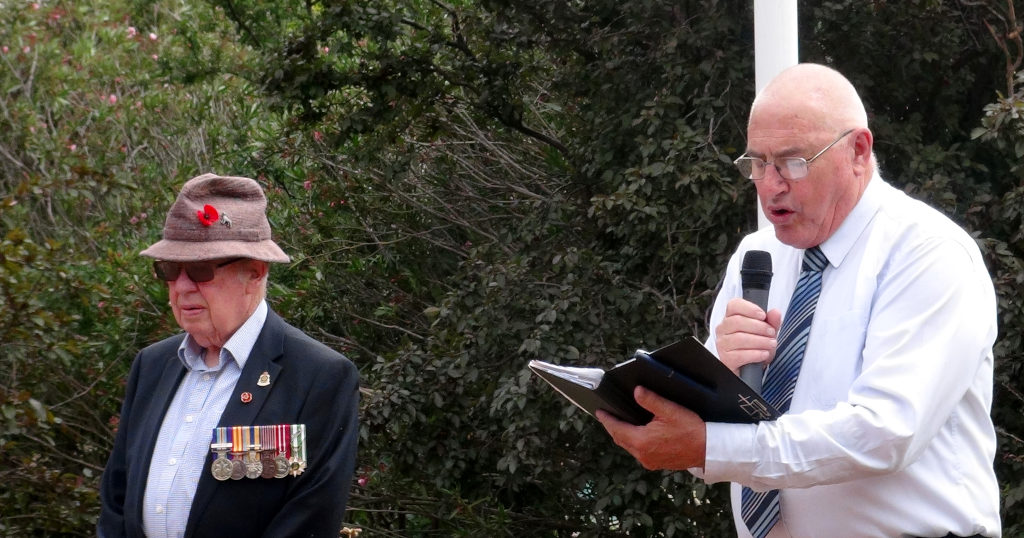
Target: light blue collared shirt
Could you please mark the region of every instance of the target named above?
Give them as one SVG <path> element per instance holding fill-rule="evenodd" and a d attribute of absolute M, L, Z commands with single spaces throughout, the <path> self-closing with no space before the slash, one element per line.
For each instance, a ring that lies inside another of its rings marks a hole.
<path fill-rule="evenodd" d="M 184 535 L 193 498 L 201 475 L 206 471 L 212 434 L 217 425 L 256 341 L 264 325 L 268 311 L 267 303 L 263 300 L 254 312 L 222 347 L 217 366 L 209 367 L 204 362 L 204 350 L 188 334 L 178 349 L 178 356 L 187 371 L 163 420 L 150 465 L 144 500 L 143 515 L 144 530 L 148 537 L 180 537 Z"/>

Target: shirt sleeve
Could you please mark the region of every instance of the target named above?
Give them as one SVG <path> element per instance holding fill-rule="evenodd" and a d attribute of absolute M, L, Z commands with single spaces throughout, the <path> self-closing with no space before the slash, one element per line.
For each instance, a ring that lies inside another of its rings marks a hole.
<path fill-rule="evenodd" d="M 878 283 L 872 294 L 860 369 L 845 398 L 830 409 L 815 409 L 787 414 L 775 421 L 751 425 L 708 423 L 704 479 L 709 482 L 736 481 L 757 490 L 807 487 L 841 482 L 898 471 L 913 463 L 952 416 L 959 402 L 971 398 L 980 368 L 990 359 L 994 332 L 995 297 L 981 258 L 953 239 L 935 237 L 886 260 L 873 282 Z"/>

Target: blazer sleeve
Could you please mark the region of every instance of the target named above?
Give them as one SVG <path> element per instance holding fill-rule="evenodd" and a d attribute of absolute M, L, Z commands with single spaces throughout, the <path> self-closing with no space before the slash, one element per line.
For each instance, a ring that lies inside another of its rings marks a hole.
<path fill-rule="evenodd" d="M 100 492 L 101 510 L 97 526 L 97 535 L 101 538 L 112 538 L 126 536 L 125 517 L 125 503 L 127 484 L 127 468 L 126 453 L 128 426 L 131 422 L 131 415 L 139 381 L 141 362 L 138 355 L 132 365 L 126 385 L 126 392 L 123 400 L 114 444 L 101 478 Z"/>
<path fill-rule="evenodd" d="M 325 347 L 316 346 L 320 353 L 332 355 L 315 360 L 307 355 L 308 362 L 317 364 L 316 371 L 312 373 L 298 422 L 306 424 L 308 469 L 297 477 L 289 491 L 284 505 L 263 532 L 266 537 L 292 536 L 336 538 L 342 527 L 353 474 L 355 468 L 358 436 L 359 375 L 356 367 L 345 357 Z"/>
<path fill-rule="evenodd" d="M 176 355 L 176 350 L 185 335 L 179 334 L 145 348 L 136 355 L 129 373 L 113 448 L 102 476 L 100 486 L 101 510 L 96 533 L 102 538 L 141 535 L 141 497 L 144 492 L 144 473 L 147 473 L 153 443 L 165 410 L 170 401 L 167 395 L 172 395 L 185 370 Z"/>

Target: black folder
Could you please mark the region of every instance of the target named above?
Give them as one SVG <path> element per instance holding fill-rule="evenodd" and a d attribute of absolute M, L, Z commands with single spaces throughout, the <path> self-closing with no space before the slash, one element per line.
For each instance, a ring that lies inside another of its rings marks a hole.
<path fill-rule="evenodd" d="M 568 367 L 537 360 L 530 361 L 528 367 L 574 404 L 593 416 L 597 409 L 602 409 L 626 421 L 639 425 L 647 424 L 652 418 L 652 414 L 637 404 L 633 396 L 635 386 L 643 386 L 695 412 L 707 422 L 751 423 L 778 418 L 780 413 L 723 364 L 696 339 L 690 337 L 650 352 L 639 350 L 629 359 L 609 369 Z"/>

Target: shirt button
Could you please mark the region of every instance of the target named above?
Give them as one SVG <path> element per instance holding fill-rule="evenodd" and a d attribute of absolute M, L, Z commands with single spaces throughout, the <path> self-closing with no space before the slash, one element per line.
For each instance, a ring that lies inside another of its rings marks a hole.
<path fill-rule="evenodd" d="M 162 514 L 164 513 L 164 509 L 163 505 L 157 505 L 156 508 L 156 513 L 158 514 Z"/>
<path fill-rule="evenodd" d="M 204 380 L 202 381 L 209 381 L 211 378 L 210 374 L 204 374 L 202 379 Z"/>
<path fill-rule="evenodd" d="M 188 423 L 189 423 L 193 422 L 194 418 L 193 415 L 190 414 L 185 417 L 185 421 Z"/>
<path fill-rule="evenodd" d="M 175 465 L 177 462 L 176 458 L 170 458 L 168 462 L 169 465 Z"/>

